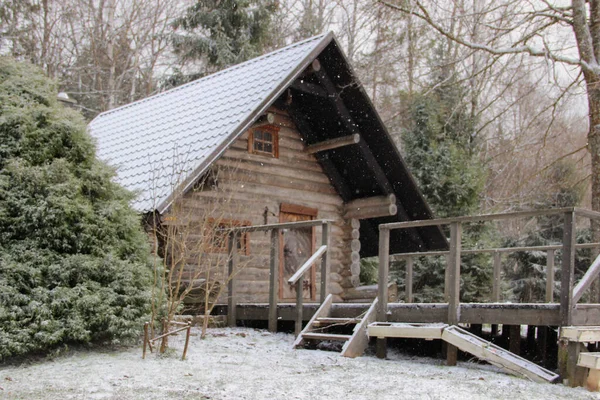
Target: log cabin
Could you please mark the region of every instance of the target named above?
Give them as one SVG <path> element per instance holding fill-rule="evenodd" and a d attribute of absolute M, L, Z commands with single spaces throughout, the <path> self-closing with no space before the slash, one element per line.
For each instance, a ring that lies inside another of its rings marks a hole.
<path fill-rule="evenodd" d="M 145 99 L 102 113 L 89 124 L 89 131 L 96 141 L 99 157 L 116 168 L 116 180 L 137 195 L 132 204 L 140 213 L 160 215 L 163 224 L 177 219 L 175 209 L 186 209 L 185 220 L 196 220 L 196 237 L 201 235 L 205 221 L 218 221 L 219 227 L 257 225 L 317 219 L 331 221 L 328 290 L 337 302 L 349 301 L 359 292 L 360 258 L 378 255 L 379 224 L 432 218 L 432 214 L 385 126 L 332 33 L 326 33 L 300 42 Z M 270 239 L 263 231 L 244 235 L 238 249 L 245 265 L 236 278 L 237 301 L 264 302 L 268 297 Z M 313 227 L 282 232 L 279 239 L 279 300 L 295 298 L 295 288 L 286 284 L 286 280 L 311 256 L 321 239 L 321 232 Z M 446 249 L 447 242 L 440 228 L 430 226 L 391 232 L 390 250 L 395 253 Z M 305 298 L 314 300 L 320 294 L 315 270 L 305 282 Z M 210 253 L 224 252 L 224 245 L 215 245 L 203 251 Z M 201 261 L 185 260 L 191 271 Z"/>

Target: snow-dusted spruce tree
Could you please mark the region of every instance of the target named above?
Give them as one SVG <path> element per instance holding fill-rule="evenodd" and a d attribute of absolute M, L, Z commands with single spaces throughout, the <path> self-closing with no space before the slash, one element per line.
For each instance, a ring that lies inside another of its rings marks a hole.
<path fill-rule="evenodd" d="M 151 272 L 148 261 L 148 245 L 138 217 L 128 204 L 132 194 L 111 181 L 113 171 L 95 158 L 95 150 L 91 137 L 87 134 L 84 120 L 78 113 L 57 103 L 55 82 L 48 79 L 35 67 L 6 58 L 0 58 L 0 360 L 17 355 L 48 350 L 64 344 L 106 341 L 116 342 L 139 335 L 141 322 L 149 310 L 149 292 Z"/>

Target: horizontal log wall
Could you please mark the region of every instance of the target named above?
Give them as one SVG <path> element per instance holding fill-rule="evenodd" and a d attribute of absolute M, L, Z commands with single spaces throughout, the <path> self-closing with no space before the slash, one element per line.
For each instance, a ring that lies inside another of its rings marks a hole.
<path fill-rule="evenodd" d="M 279 158 L 248 153 L 248 132 L 244 133 L 223 155 L 217 162 L 218 176 L 216 189 L 202 188 L 185 194 L 180 209 L 187 218 L 200 220 L 208 215 L 219 218 L 241 221 L 249 221 L 251 225 L 279 223 L 279 208 L 282 202 L 318 209 L 317 219 L 328 219 L 334 221 L 331 228 L 330 269 L 330 291 L 334 296 L 334 301 L 341 301 L 344 290 L 358 282 L 357 271 L 351 271 L 351 259 L 352 227 L 350 221 L 343 219 L 343 202 L 336 192 L 314 155 L 305 153 L 305 146 L 292 121 L 284 112 L 271 109 L 276 115 L 275 125 L 279 126 Z M 240 255 L 239 261 L 242 269 L 235 278 L 235 290 L 237 302 L 267 302 L 269 289 L 269 268 L 270 234 L 263 232 L 248 233 L 250 242 L 250 255 Z M 191 257 L 186 260 L 188 267 L 186 277 L 193 275 L 193 271 L 199 269 L 197 258 Z M 321 227 L 316 227 L 316 248 L 321 241 Z M 320 268 L 317 264 L 317 300 L 319 295 Z M 265 222 L 265 207 L 269 210 Z"/>

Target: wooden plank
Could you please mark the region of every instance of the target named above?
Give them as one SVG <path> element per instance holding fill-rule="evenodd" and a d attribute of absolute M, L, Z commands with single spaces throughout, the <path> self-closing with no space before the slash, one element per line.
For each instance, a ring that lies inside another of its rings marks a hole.
<path fill-rule="evenodd" d="M 415 220 L 411 221 L 382 224 L 381 227 L 389 230 L 442 225 L 448 225 L 454 222 L 468 223 L 469 222 L 478 222 L 510 219 L 517 218 L 537 217 L 541 216 L 556 215 L 573 212 L 573 207 L 568 208 L 563 208 L 529 211 L 522 211 L 506 213 L 486 214 L 471 216 L 454 217 L 426 220 Z"/>
<path fill-rule="evenodd" d="M 575 216 L 573 211 L 564 214 L 563 243 L 563 255 L 561 269 L 561 290 L 560 294 L 561 326 L 567 326 L 572 325 L 573 301 L 573 287 L 574 275 L 575 253 L 576 231 Z"/>
<path fill-rule="evenodd" d="M 298 268 L 294 275 L 287 280 L 290 285 L 297 283 L 303 276 L 312 266 L 314 264 L 323 256 L 327 250 L 327 246 L 322 244 L 313 254 L 300 268 Z"/>
<path fill-rule="evenodd" d="M 546 272 L 546 278 L 545 301 L 548 303 L 552 303 L 554 299 L 553 300 L 554 292 L 554 275 L 555 277 L 554 268 L 555 254 L 555 250 L 547 250 L 546 265 L 547 263 Z"/>
<path fill-rule="evenodd" d="M 568 385 L 571 387 L 575 387 L 584 386 L 585 383 L 586 373 L 587 372 L 585 368 L 577 365 L 579 357 L 582 352 L 587 352 L 587 350 L 583 344 L 578 342 L 569 341 L 567 345 L 567 362 L 566 369 Z"/>
<path fill-rule="evenodd" d="M 413 269 L 414 261 L 412 257 L 406 258 L 405 288 L 405 303 L 413 303 Z"/>
<path fill-rule="evenodd" d="M 366 219 L 383 217 L 396 215 L 398 211 L 398 208 L 396 204 L 383 204 L 385 205 L 372 206 L 368 207 L 352 208 L 346 208 L 344 215 L 344 219 Z"/>
<path fill-rule="evenodd" d="M 303 335 L 308 332 L 312 329 L 314 323 L 318 318 L 327 317 L 330 313 L 333 302 L 333 297 L 330 293 L 321 305 L 316 311 L 307 324 L 304 329 L 301 333 L 296 339 L 293 346 L 295 349 L 303 344 Z"/>
<path fill-rule="evenodd" d="M 447 342 L 458 348 L 492 364 L 514 375 L 523 375 L 536 382 L 548 382 L 553 383 L 559 380 L 558 375 L 514 354 L 476 336 L 456 326 L 445 328 L 442 334 L 442 339 Z"/>
<path fill-rule="evenodd" d="M 560 325 L 559 304 L 527 303 L 461 303 L 461 309 L 460 322 L 472 324 L 492 324 L 515 325 L 532 325 L 555 326 Z"/>
<path fill-rule="evenodd" d="M 560 339 L 576 342 L 600 342 L 600 326 L 564 326 L 560 328 Z"/>
<path fill-rule="evenodd" d="M 368 336 L 382 338 L 386 337 L 403 338 L 436 339 L 441 339 L 443 330 L 449 325 L 441 323 L 428 324 L 418 323 L 384 323 L 376 322 L 369 325 L 368 330 Z"/>
<path fill-rule="evenodd" d="M 230 233 L 228 236 L 228 249 L 229 253 L 228 268 L 228 311 L 227 316 L 228 326 L 232 327 L 236 327 L 236 303 L 234 281 L 237 265 L 238 258 L 237 245 L 238 235 L 234 233 Z"/>
<path fill-rule="evenodd" d="M 501 253 L 497 252 L 493 254 L 493 271 L 492 302 L 499 302 L 501 299 L 501 268 L 502 266 Z"/>
<path fill-rule="evenodd" d="M 318 209 L 316 208 L 308 207 L 295 204 L 287 203 L 281 203 L 279 209 L 280 212 L 284 212 L 289 213 L 305 215 L 316 217 L 318 214 Z"/>
<path fill-rule="evenodd" d="M 392 204 L 396 204 L 396 196 L 393 194 L 385 196 L 378 196 L 366 197 L 352 200 L 346 203 L 343 207 L 347 210 L 349 210 L 357 208 L 379 206 L 384 206 Z"/>
<path fill-rule="evenodd" d="M 578 303 L 581 298 L 585 292 L 594 282 L 600 273 L 600 254 L 597 257 L 573 290 L 573 296 L 572 300 L 574 304 Z"/>
<path fill-rule="evenodd" d="M 339 341 L 348 341 L 351 337 L 350 335 L 334 334 L 320 333 L 308 332 L 302 334 L 304 340 L 321 340 L 326 341 L 324 340 Z"/>
<path fill-rule="evenodd" d="M 317 143 L 306 146 L 305 152 L 309 154 L 313 154 L 321 152 L 351 145 L 358 144 L 361 140 L 360 134 L 356 133 L 351 135 L 335 138 L 327 140 Z"/>
<path fill-rule="evenodd" d="M 468 254 L 501 253 L 508 253 L 526 251 L 543 251 L 558 250 L 562 249 L 562 245 L 549 245 L 545 246 L 525 246 L 501 248 L 477 249 L 463 249 L 461 254 Z M 429 252 L 420 252 L 400 253 L 392 255 L 393 259 L 402 259 L 408 257 L 435 256 L 443 256 L 448 254 L 448 251 L 431 251 Z M 583 249 L 596 248 L 600 247 L 600 243 L 585 243 L 581 244 L 576 244 L 575 247 L 578 250 Z"/>
<path fill-rule="evenodd" d="M 376 319 L 380 322 L 387 322 L 388 300 L 388 295 L 387 290 L 388 286 L 389 260 L 390 232 L 388 229 L 382 229 L 380 224 L 379 237 L 379 259 L 378 282 L 377 314 Z M 377 357 L 382 358 L 386 358 L 387 348 L 386 339 L 377 339 Z"/>
<path fill-rule="evenodd" d="M 324 317 L 320 317 L 315 321 L 314 320 L 313 324 L 322 325 L 332 325 L 330 324 L 340 325 L 355 324 L 360 322 L 362 320 L 359 318 L 346 318 Z"/>
<path fill-rule="evenodd" d="M 577 364 L 578 366 L 592 369 L 600 369 L 600 352 L 581 352 L 579 356 Z"/>
<path fill-rule="evenodd" d="M 321 277 L 320 298 L 322 304 L 325 300 L 329 293 L 330 268 L 331 252 L 327 251 L 321 259 Z M 322 248 L 324 245 L 327 249 L 331 249 L 331 223 L 327 222 L 327 223 L 322 224 Z"/>
<path fill-rule="evenodd" d="M 345 357 L 354 358 L 362 355 L 368 346 L 369 338 L 367 331 L 369 324 L 375 321 L 376 317 L 377 299 L 375 299 L 359 323 L 355 326 L 351 337 L 344 345 L 340 354 Z"/>
<path fill-rule="evenodd" d="M 336 222 L 332 220 L 322 220 L 313 220 L 294 222 L 280 223 L 250 226 L 246 227 L 239 227 L 235 228 L 236 231 L 243 232 L 248 232 L 265 231 L 273 229 L 296 229 L 300 228 L 311 227 L 321 225 L 328 222 Z"/>
<path fill-rule="evenodd" d="M 573 316 L 573 325 L 580 326 L 593 326 L 600 325 L 600 304 L 577 304 L 574 311 Z"/>
<path fill-rule="evenodd" d="M 508 328 L 509 332 L 509 351 L 519 356 L 521 352 L 521 325 L 507 325 L 509 326 L 504 325 L 502 329 Z"/>
<path fill-rule="evenodd" d="M 451 325 L 455 325 L 459 323 L 460 319 L 460 268 L 462 225 L 457 222 L 450 223 L 450 251 L 448 259 L 447 274 L 447 292 L 448 310 L 447 323 Z M 447 365 L 454 366 L 457 362 L 457 351 L 456 347 L 449 345 L 447 349 Z"/>
<path fill-rule="evenodd" d="M 270 332 L 277 332 L 277 324 L 278 320 L 277 305 L 279 289 L 278 290 L 279 280 L 278 256 L 279 244 L 279 230 L 274 228 L 271 232 L 270 248 L 269 291 L 269 317 L 268 328 Z"/>
<path fill-rule="evenodd" d="M 303 320 L 303 285 L 304 281 L 301 279 L 297 280 L 296 287 L 296 310 L 295 329 L 295 333 L 297 337 L 301 334 L 302 330 Z"/>

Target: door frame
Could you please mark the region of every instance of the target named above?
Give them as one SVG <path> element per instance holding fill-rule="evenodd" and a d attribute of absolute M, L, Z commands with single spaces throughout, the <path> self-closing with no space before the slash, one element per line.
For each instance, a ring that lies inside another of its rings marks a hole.
<path fill-rule="evenodd" d="M 283 214 L 293 214 L 306 217 L 310 217 L 309 220 L 315 220 L 318 214 L 318 209 L 289 203 L 281 203 L 279 209 L 279 222 L 281 223 L 286 222 Z M 283 281 L 284 267 L 284 245 L 283 232 L 280 230 L 279 237 L 279 291 L 278 296 L 280 300 L 283 300 L 283 285 L 287 283 Z M 310 300 L 315 301 L 316 299 L 316 269 L 314 264 L 310 271 L 310 279 L 311 283 L 310 288 Z M 311 231 L 312 240 L 311 247 L 311 256 L 316 250 L 316 227 L 312 226 Z"/>

